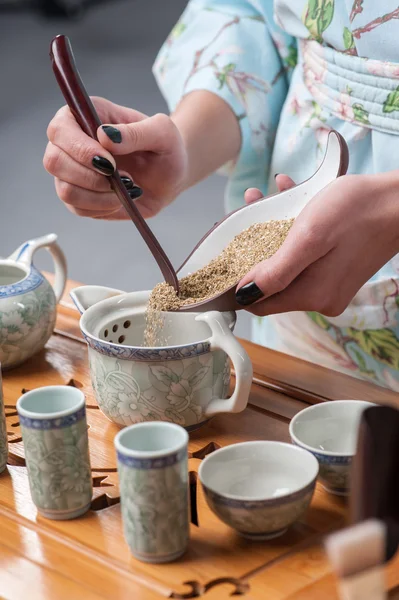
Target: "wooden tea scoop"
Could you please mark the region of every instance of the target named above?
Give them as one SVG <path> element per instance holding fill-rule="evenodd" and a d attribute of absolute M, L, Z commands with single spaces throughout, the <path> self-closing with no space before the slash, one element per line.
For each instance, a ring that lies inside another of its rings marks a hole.
<path fill-rule="evenodd" d="M 330 535 L 326 541 L 326 550 L 339 578 L 339 587 L 342 600 L 383 600 L 386 596 L 386 585 L 383 569 L 384 564 L 396 554 L 399 544 L 399 410 L 388 406 L 373 406 L 364 411 L 360 423 L 357 450 L 352 469 L 350 507 L 351 505 L 351 520 L 355 525 L 340 532 Z"/>
<path fill-rule="evenodd" d="M 339 133 L 333 130 L 329 133 L 326 151 L 322 164 L 311 178 L 288 190 L 261 199 L 249 205 L 244 206 L 231 213 L 213 227 L 202 239 L 177 272 L 180 279 L 194 272 L 207 265 L 212 259 L 216 258 L 233 239 L 237 235 L 252 225 L 269 221 L 295 218 L 315 195 L 336 178 L 346 173 L 349 159 L 348 149 L 345 141 Z M 178 310 L 185 311 L 198 311 L 217 310 L 222 311 L 239 310 L 244 307 L 236 303 L 235 294 L 238 281 L 221 293 L 201 302 L 184 306 Z"/>
<path fill-rule="evenodd" d="M 85 133 L 93 139 L 97 139 L 97 129 L 102 124 L 92 102 L 89 97 L 76 67 L 69 39 L 65 35 L 60 35 L 51 40 L 50 55 L 55 76 L 62 93 L 77 122 Z M 166 282 L 179 292 L 177 275 L 170 261 L 159 243 L 127 192 L 119 174 L 116 169 L 114 173 L 110 178 L 111 187 L 140 233 L 158 264 Z"/>

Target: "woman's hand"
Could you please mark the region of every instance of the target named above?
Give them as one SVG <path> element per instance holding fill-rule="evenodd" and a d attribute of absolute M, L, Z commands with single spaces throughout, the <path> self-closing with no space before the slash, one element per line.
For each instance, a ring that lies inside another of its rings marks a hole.
<path fill-rule="evenodd" d="M 240 129 L 237 118 L 225 101 L 213 93 L 200 89 L 184 96 L 171 118 L 161 113 L 150 117 L 132 109 L 120 106 L 102 98 L 92 99 L 101 120 L 105 125 L 97 131 L 98 141 L 87 136 L 78 125 L 68 107 L 63 107 L 49 124 L 48 133 L 49 142 L 43 160 L 46 170 L 54 176 L 57 193 L 71 211 L 79 215 L 108 219 L 124 219 L 129 218 L 111 189 L 106 176 L 110 176 L 117 165 L 132 198 L 137 199 L 137 205 L 145 219 L 153 216 L 172 201 L 185 189 L 209 175 L 227 162 L 236 158 L 241 146 Z"/>
<path fill-rule="evenodd" d="M 399 251 L 399 175 L 396 171 L 377 175 L 349 175 L 338 178 L 315 196 L 296 219 L 284 243 L 274 256 L 253 268 L 240 282 L 236 296 L 239 304 L 249 306 L 249 311 L 259 316 L 294 311 L 316 311 L 328 316 L 336 316 L 342 313 L 360 288 L 385 264 Z M 280 191 L 295 184 L 287 176 L 279 175 L 276 180 Z M 251 189 L 246 192 L 246 202 L 256 201 L 261 196 L 259 190 Z"/>
<path fill-rule="evenodd" d="M 98 142 L 86 135 L 78 125 L 68 107 L 61 108 L 50 123 L 47 131 L 49 140 L 43 160 L 46 170 L 54 176 L 57 194 L 70 210 L 78 215 L 109 219 L 126 219 L 128 216 L 110 187 L 110 183 L 107 178 L 117 166 L 132 198 L 137 199 L 137 205 L 145 218 L 153 216 L 173 200 L 184 187 L 187 168 L 186 150 L 179 132 L 172 119 L 162 113 L 149 117 L 135 110 L 117 105 L 103 98 L 92 98 L 102 123 L 111 125 L 98 129 Z"/>

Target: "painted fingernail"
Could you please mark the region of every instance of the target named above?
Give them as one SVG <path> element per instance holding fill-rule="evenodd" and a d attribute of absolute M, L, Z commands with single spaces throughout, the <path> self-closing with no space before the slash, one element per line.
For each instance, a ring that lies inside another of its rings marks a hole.
<path fill-rule="evenodd" d="M 127 190 L 131 190 L 134 186 L 133 180 L 128 177 L 124 176 L 122 176 L 121 179 L 124 185 Z"/>
<path fill-rule="evenodd" d="M 143 191 L 139 186 L 135 185 L 134 185 L 132 189 L 128 191 L 130 197 L 133 199 L 139 198 L 143 193 Z"/>
<path fill-rule="evenodd" d="M 256 284 L 255 282 L 250 282 L 239 289 L 236 293 L 236 300 L 238 304 L 242 306 L 246 306 L 251 304 L 263 297 L 264 294 Z"/>
<path fill-rule="evenodd" d="M 103 157 L 99 156 L 94 156 L 93 160 L 92 158 L 92 163 L 95 168 L 103 174 L 108 176 L 113 174 L 114 172 L 114 167 L 111 162 L 107 159 Z"/>
<path fill-rule="evenodd" d="M 275 173 L 274 176 L 275 179 L 279 174 L 280 173 Z"/>
<path fill-rule="evenodd" d="M 118 144 L 122 142 L 122 135 L 119 129 L 109 125 L 104 125 L 103 124 L 102 129 L 107 136 L 108 136 L 111 141 Z"/>

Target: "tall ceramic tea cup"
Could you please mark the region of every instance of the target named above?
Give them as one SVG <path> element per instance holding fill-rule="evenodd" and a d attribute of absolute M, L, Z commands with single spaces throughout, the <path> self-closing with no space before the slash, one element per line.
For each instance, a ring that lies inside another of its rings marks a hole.
<path fill-rule="evenodd" d="M 147 422 L 130 426 L 119 432 L 115 439 L 120 487 L 122 515 L 125 537 L 133 556 L 144 562 L 159 563 L 173 561 L 183 554 L 187 548 L 189 535 L 188 482 L 188 455 L 187 451 L 188 435 L 184 429 L 176 424 L 161 422 Z"/>
<path fill-rule="evenodd" d="M 71 296 L 82 314 L 80 326 L 88 345 L 91 379 L 99 407 L 108 418 L 119 425 L 128 425 L 146 421 L 162 420 L 176 423 L 190 431 L 201 426 L 210 418 L 219 413 L 240 412 L 246 408 L 252 381 L 252 365 L 247 353 L 233 333 L 236 317 L 234 312 L 181 313 L 177 312 L 163 313 L 164 322 L 161 333 L 161 342 L 155 347 L 143 347 L 143 336 L 146 322 L 145 313 L 149 292 L 137 292 L 121 294 L 114 290 L 97 286 L 83 286 L 72 291 Z M 232 394 L 228 399 L 230 378 L 230 360 L 235 372 L 235 387 Z"/>
<path fill-rule="evenodd" d="M 45 517 L 56 520 L 66 520 L 75 518 L 83 514 L 89 509 L 92 496 L 92 482 L 89 457 L 86 415 L 84 394 L 78 389 L 67 386 L 49 386 L 36 389 L 25 394 L 18 400 L 17 404 L 32 498 L 39 512 Z"/>
<path fill-rule="evenodd" d="M 8 450 L 7 433 L 5 413 L 3 394 L 2 388 L 1 365 L 0 363 L 0 473 L 4 471 L 6 467 L 8 455 Z"/>

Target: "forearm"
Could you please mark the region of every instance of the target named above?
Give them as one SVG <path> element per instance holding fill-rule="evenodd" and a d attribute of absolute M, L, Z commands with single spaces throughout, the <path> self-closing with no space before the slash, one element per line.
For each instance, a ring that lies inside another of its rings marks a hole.
<path fill-rule="evenodd" d="M 198 90 L 190 93 L 182 99 L 171 117 L 179 130 L 186 148 L 188 159 L 188 170 L 184 188 L 188 188 L 212 173 L 229 161 L 234 159 L 238 156 L 241 145 L 241 136 L 240 127 L 236 116 L 225 101 L 211 92 Z"/>

